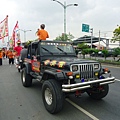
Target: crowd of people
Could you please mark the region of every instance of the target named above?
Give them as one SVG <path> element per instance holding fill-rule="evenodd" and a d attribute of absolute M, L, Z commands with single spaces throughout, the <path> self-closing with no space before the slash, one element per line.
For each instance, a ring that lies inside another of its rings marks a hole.
<path fill-rule="evenodd" d="M 15 58 L 18 62 L 20 60 L 18 59 L 24 60 L 25 57 L 27 57 L 27 47 L 26 43 L 25 45 L 22 49 L 21 42 L 19 39 L 17 42 L 17 46 L 13 48 L 9 48 L 7 51 L 7 48 L 3 48 L 1 49 L 0 47 L 0 67 L 3 63 L 3 59 L 7 58 L 8 60 L 9 58 L 9 65 L 12 66 L 10 65 L 15 63 Z M 38 40 L 47 40 L 45 39 L 49 38 L 49 34 L 48 33 L 45 29 L 45 24 L 41 24 L 39 29 L 38 29 L 36 33 L 38 37 Z"/>
<path fill-rule="evenodd" d="M 11 48 L 10 48 L 7 50 L 6 48 L 2 48 L 1 50 L 0 48 L 0 65 L 4 64 L 3 63 L 3 59 L 5 59 L 5 58 L 9 59 L 9 64 L 14 64 L 14 59 L 16 55 L 16 51 L 15 51 Z"/>
<path fill-rule="evenodd" d="M 7 48 L 4 48 L 0 49 L 0 65 L 4 64 L 3 63 L 3 59 L 8 59 L 8 61 L 9 65 L 14 64 L 15 59 L 17 59 L 20 55 L 20 53 L 23 48 L 18 44 L 18 46 L 14 48 L 9 48 L 7 51 Z"/>

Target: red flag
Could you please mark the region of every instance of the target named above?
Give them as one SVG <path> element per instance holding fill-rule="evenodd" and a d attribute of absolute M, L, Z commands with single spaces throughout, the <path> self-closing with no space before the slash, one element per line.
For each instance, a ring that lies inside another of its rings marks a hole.
<path fill-rule="evenodd" d="M 0 39 L 2 39 L 4 43 L 4 36 L 5 37 L 9 36 L 8 35 L 8 14 L 4 20 L 0 22 Z"/>
<path fill-rule="evenodd" d="M 20 32 L 19 31 L 18 20 L 13 30 L 12 38 L 13 42 L 11 43 L 13 43 L 13 47 L 16 47 L 17 45 L 17 41 L 20 40 Z"/>

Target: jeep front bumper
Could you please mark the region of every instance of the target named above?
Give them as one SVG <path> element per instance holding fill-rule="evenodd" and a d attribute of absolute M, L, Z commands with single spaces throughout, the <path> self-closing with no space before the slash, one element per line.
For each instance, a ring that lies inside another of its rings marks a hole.
<path fill-rule="evenodd" d="M 81 90 L 90 88 L 94 85 L 93 84 L 103 85 L 106 84 L 110 84 L 115 82 L 115 77 L 106 77 L 108 78 L 94 80 L 92 81 L 85 82 L 73 84 L 68 84 L 62 85 L 62 91 L 65 92 L 73 92 L 77 90 Z"/>

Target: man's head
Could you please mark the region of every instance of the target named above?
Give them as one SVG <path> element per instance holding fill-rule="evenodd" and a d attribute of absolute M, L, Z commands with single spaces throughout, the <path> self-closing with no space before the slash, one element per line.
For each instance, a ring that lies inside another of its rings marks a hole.
<path fill-rule="evenodd" d="M 18 47 L 19 46 L 21 45 L 21 41 L 19 39 L 17 42 Z"/>
<path fill-rule="evenodd" d="M 46 28 L 45 27 L 45 24 L 41 24 L 40 27 L 42 29 Z"/>
<path fill-rule="evenodd" d="M 27 45 L 25 43 L 24 48 L 27 48 Z"/>
<path fill-rule="evenodd" d="M 22 43 L 17 43 L 18 46 L 22 45 L 20 44 Z"/>

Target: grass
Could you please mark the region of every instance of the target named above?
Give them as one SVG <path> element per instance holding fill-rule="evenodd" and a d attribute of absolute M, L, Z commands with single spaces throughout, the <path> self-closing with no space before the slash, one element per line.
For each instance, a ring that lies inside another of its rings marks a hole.
<path fill-rule="evenodd" d="M 120 61 L 109 60 L 105 59 L 107 60 L 103 59 L 99 59 L 91 58 L 87 58 L 85 59 L 95 60 L 99 61 L 99 62 L 107 64 L 116 65 L 120 66 Z"/>
<path fill-rule="evenodd" d="M 98 61 L 102 63 L 104 63 L 116 65 L 120 65 L 120 60 L 119 62 L 110 60 L 103 60 L 99 59 Z"/>

